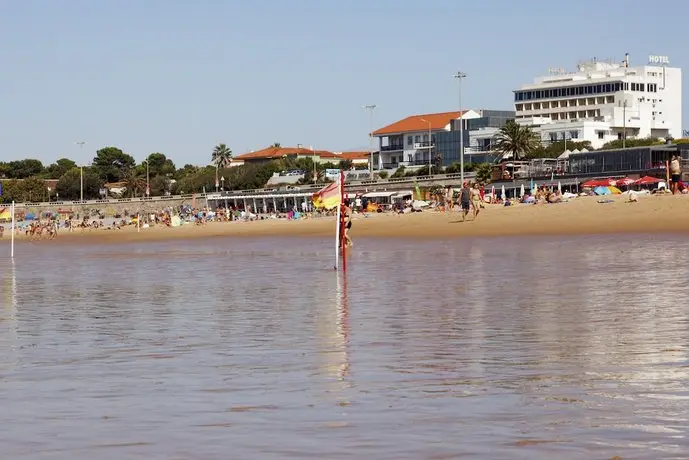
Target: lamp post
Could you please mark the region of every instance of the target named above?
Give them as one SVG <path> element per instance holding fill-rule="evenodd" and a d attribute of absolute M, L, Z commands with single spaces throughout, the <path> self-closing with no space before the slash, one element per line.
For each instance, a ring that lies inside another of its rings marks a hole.
<path fill-rule="evenodd" d="M 462 79 L 467 77 L 467 74 L 460 71 L 453 75 L 458 81 L 459 85 L 459 103 L 460 119 L 459 117 L 460 125 L 460 179 L 463 185 L 464 183 L 464 140 L 463 125 L 462 98 Z"/>
<path fill-rule="evenodd" d="M 627 102 L 626 95 L 625 93 L 625 98 L 623 104 L 623 135 L 622 139 L 623 143 L 623 148 L 626 148 L 626 139 L 627 135 L 626 130 L 626 112 Z"/>
<path fill-rule="evenodd" d="M 225 179 L 223 175 L 220 180 L 221 180 L 221 191 L 225 192 L 224 191 L 225 183 Z"/>
<path fill-rule="evenodd" d="M 146 164 L 146 197 L 150 197 L 150 179 L 149 181 L 150 173 L 150 164 L 148 159 L 144 160 Z"/>
<path fill-rule="evenodd" d="M 80 201 L 83 201 L 83 165 L 81 165 L 80 168 Z M 83 151 L 83 146 L 87 143 L 84 141 L 80 141 L 76 142 L 76 145 L 79 145 L 81 151 L 82 149 Z"/>
<path fill-rule="evenodd" d="M 431 122 L 425 119 L 421 119 L 421 121 L 428 124 L 429 150 L 428 148 L 429 160 L 429 166 L 428 175 L 430 176 L 432 173 L 432 164 L 431 147 L 430 149 L 432 135 L 431 133 L 431 129 L 432 127 Z"/>
<path fill-rule="evenodd" d="M 369 167 L 371 179 L 373 179 L 373 154 L 374 150 L 373 145 L 373 126 L 374 112 L 377 107 L 374 103 L 370 105 L 365 105 L 364 108 L 369 111 L 370 117 L 370 130 L 369 128 L 370 152 Z"/>

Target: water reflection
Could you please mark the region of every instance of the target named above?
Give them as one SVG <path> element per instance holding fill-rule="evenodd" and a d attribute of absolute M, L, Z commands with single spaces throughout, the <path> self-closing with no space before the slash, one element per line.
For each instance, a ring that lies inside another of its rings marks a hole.
<path fill-rule="evenodd" d="M 10 370 L 16 365 L 17 359 L 16 346 L 17 348 L 17 306 L 18 302 L 17 295 L 17 290 L 16 269 L 14 260 L 11 260 L 5 268 L 5 275 L 3 285 L 3 306 L 0 312 L 0 370 Z"/>
<path fill-rule="evenodd" d="M 346 274 L 331 271 L 330 240 L 224 240 L 114 247 L 22 247 L 21 264 L 5 268 L 0 316 L 0 425 L 0 451 L 14 458 L 205 458 L 309 458 L 415 458 L 626 458 L 658 458 L 685 455 L 689 420 L 688 363 L 689 247 L 682 239 L 586 238 L 483 239 L 429 242 L 359 240 L 349 259 Z M 74 260 L 65 271 L 59 264 Z"/>

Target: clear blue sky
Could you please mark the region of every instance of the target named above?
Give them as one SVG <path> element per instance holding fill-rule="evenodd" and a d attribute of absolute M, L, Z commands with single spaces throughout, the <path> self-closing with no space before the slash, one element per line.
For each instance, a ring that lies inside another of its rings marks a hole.
<path fill-rule="evenodd" d="M 663 12 L 647 1 L 537 0 L 520 1 L 402 0 L 230 0 L 0 0 L 0 161 L 33 157 L 49 163 L 64 155 L 80 162 L 90 160 L 97 148 L 108 145 L 119 146 L 139 161 L 152 152 L 164 152 L 178 164 L 206 164 L 213 146 L 224 141 L 237 155 L 276 142 L 335 150 L 366 148 L 369 120 L 362 105 L 376 103 L 376 128 L 414 113 L 456 110 L 458 87 L 451 75 L 459 68 L 468 74 L 463 93 L 466 108 L 512 109 L 512 90 L 555 67 L 572 68 L 576 61 L 591 57 L 620 59 L 629 51 L 633 65 L 646 62 L 648 54 L 668 55 L 673 66 L 689 69 L 685 29 L 689 3 L 676 0 L 665 3 Z M 80 140 L 88 142 L 81 153 L 75 143 Z M 685 127 L 689 127 L 688 111 L 684 109 Z"/>

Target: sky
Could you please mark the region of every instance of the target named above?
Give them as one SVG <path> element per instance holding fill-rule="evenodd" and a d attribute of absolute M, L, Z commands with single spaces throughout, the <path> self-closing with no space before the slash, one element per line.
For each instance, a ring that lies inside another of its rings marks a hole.
<path fill-rule="evenodd" d="M 628 51 L 632 65 L 646 63 L 649 54 L 669 56 L 672 67 L 689 68 L 684 31 L 689 2 L 666 1 L 662 11 L 647 1 L 483 0 L 477 3 L 466 0 L 248 0 L 0 0 L 0 162 L 33 157 L 48 163 L 65 156 L 86 164 L 103 146 L 117 146 L 140 161 L 153 152 L 163 152 L 177 164 L 208 164 L 215 144 L 226 143 L 236 156 L 278 142 L 285 146 L 301 145 L 334 151 L 367 149 L 370 118 L 363 105 L 375 104 L 374 129 L 413 114 L 458 110 L 459 85 L 452 75 L 459 69 L 468 75 L 462 84 L 463 108 L 513 110 L 513 91 L 554 67 L 574 68 L 577 61 L 592 58 L 621 60 Z M 684 126 L 689 129 L 689 111 L 684 103 Z"/>

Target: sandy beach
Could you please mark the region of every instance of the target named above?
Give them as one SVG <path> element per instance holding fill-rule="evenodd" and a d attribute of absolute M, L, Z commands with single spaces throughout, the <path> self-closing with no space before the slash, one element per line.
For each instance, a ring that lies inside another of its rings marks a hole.
<path fill-rule="evenodd" d="M 689 232 L 689 196 L 666 196 L 642 196 L 637 203 L 627 203 L 624 196 L 614 196 L 611 203 L 599 203 L 600 197 L 579 197 L 566 203 L 543 205 L 531 205 L 521 204 L 511 207 L 487 204 L 475 221 L 471 217 L 463 223 L 458 212 L 445 213 L 429 211 L 404 215 L 378 214 L 367 217 L 360 215 L 354 217 L 351 234 L 354 239 L 363 237 L 398 238 L 443 239 L 473 236 L 494 236 L 639 233 Z M 70 233 L 62 230 L 56 240 L 42 240 L 36 244 L 54 244 L 58 241 L 101 242 L 127 242 L 231 236 L 248 237 L 290 236 L 299 237 L 322 236 L 333 235 L 335 222 L 333 217 L 290 221 L 281 220 L 211 223 L 203 226 L 189 225 L 176 228 L 158 227 L 142 229 L 139 233 L 134 225 L 120 230 L 77 230 Z M 3 239 L 5 243 L 9 242 L 9 236 L 6 231 Z M 22 233 L 16 241 L 28 240 Z"/>

